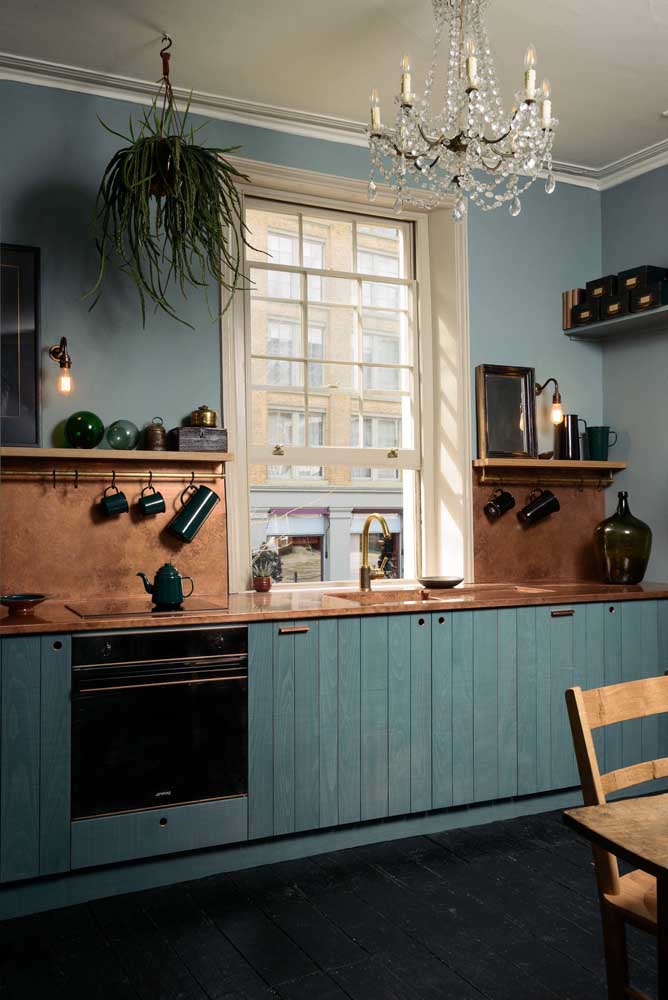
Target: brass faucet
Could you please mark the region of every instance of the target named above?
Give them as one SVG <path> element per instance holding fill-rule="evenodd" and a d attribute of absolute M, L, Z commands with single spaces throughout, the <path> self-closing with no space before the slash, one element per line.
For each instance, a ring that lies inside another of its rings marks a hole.
<path fill-rule="evenodd" d="M 372 522 L 376 519 L 380 524 L 386 541 L 393 538 L 388 525 L 384 517 L 378 513 L 372 513 L 365 519 L 361 537 L 360 590 L 365 591 L 371 591 L 371 580 L 384 577 L 384 569 L 388 561 L 388 556 L 384 554 L 379 567 L 372 569 L 369 565 L 369 533 Z"/>

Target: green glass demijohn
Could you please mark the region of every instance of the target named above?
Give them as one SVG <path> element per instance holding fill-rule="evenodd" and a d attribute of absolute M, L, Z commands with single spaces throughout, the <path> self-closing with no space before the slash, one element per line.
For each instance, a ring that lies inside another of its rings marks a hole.
<path fill-rule="evenodd" d="M 605 581 L 612 584 L 636 584 L 642 582 L 650 556 L 652 543 L 652 533 L 650 527 L 642 521 L 632 515 L 629 508 L 627 492 L 618 492 L 618 508 L 613 515 L 600 523 L 595 530 L 595 541 Z"/>

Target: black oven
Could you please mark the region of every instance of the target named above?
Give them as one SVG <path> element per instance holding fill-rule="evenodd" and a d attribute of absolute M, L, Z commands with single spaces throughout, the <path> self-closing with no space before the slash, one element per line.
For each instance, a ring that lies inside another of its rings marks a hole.
<path fill-rule="evenodd" d="M 143 629 L 132 632 L 86 634 L 73 637 L 72 732 L 72 819 L 243 795 L 247 795 L 247 630 L 246 626 L 206 627 L 174 629 Z"/>

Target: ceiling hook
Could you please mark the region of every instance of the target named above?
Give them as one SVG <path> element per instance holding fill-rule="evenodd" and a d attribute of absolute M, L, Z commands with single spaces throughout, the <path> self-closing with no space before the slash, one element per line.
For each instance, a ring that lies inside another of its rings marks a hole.
<path fill-rule="evenodd" d="M 116 481 L 116 472 L 112 470 L 112 475 L 111 488 L 115 490 L 117 490 Z"/>
<path fill-rule="evenodd" d="M 169 76 L 169 65 L 170 55 L 169 50 L 172 46 L 172 38 L 164 32 L 161 40 L 163 45 L 160 51 L 160 55 L 162 59 L 162 74 L 164 79 L 168 80 Z"/>
<path fill-rule="evenodd" d="M 148 488 L 150 489 L 152 488 L 153 474 L 151 470 L 149 470 Z"/>
<path fill-rule="evenodd" d="M 194 489 L 195 479 L 195 474 L 193 470 L 191 473 L 191 477 L 190 481 L 188 485 L 188 489 Z"/>

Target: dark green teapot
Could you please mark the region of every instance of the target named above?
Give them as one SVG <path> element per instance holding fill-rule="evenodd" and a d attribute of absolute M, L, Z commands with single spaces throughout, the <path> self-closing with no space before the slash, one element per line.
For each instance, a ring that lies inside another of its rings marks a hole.
<path fill-rule="evenodd" d="M 153 603 L 159 607 L 178 608 L 184 599 L 191 596 L 194 590 L 194 580 L 188 576 L 183 577 L 172 563 L 165 563 L 157 572 L 153 584 L 149 583 L 148 577 L 142 571 L 136 574 L 142 578 L 146 592 L 151 594 Z M 191 581 L 191 588 L 188 594 L 184 594 L 182 583 L 183 579 Z"/>

